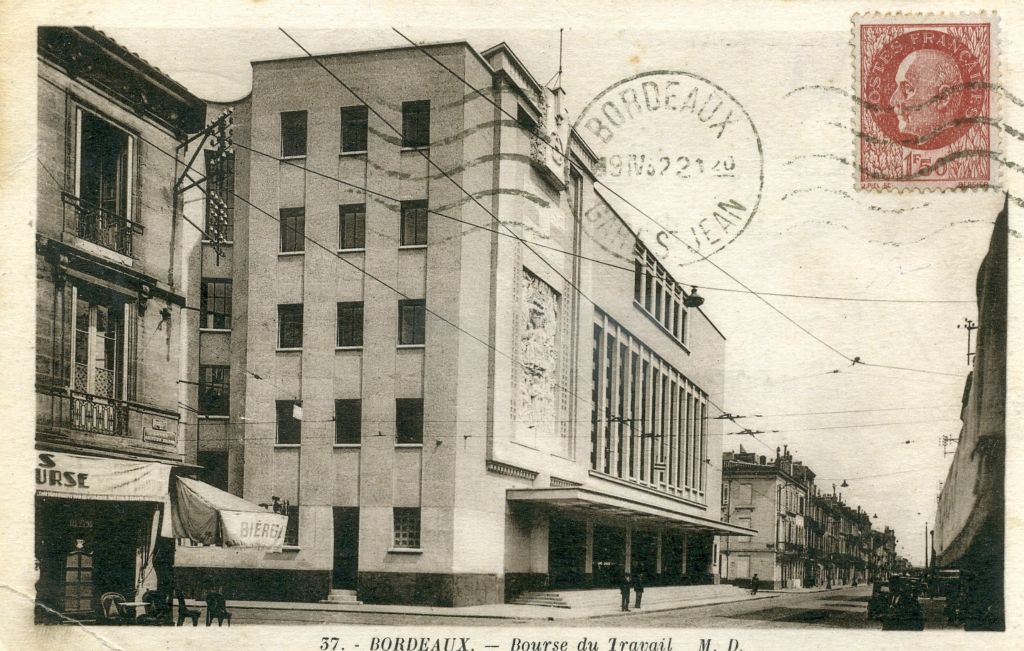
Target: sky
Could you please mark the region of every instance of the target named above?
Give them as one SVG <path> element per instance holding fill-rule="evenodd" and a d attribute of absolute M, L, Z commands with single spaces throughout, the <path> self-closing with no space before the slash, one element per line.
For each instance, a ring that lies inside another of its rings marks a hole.
<path fill-rule="evenodd" d="M 729 93 L 748 115 L 764 153 L 760 170 L 754 156 L 743 161 L 744 192 L 750 192 L 750 175 L 764 174 L 757 210 L 742 234 L 706 262 L 688 261 L 682 246 L 670 242 L 669 269 L 682 283 L 697 285 L 706 300 L 703 310 L 727 337 L 725 410 L 744 417 L 738 422 L 763 434 L 725 436 L 723 450 L 744 448 L 771 457 L 782 444 L 816 473 L 821 491 L 838 490 L 848 504 L 865 508 L 877 528 L 895 527 L 903 555 L 922 565 L 925 551 L 924 529 L 934 523 L 936 498 L 952 457 L 945 455 L 939 438 L 959 434 L 961 397 L 968 370 L 965 319 L 977 319 L 973 284 L 1003 198 L 994 190 L 952 193 L 884 193 L 856 191 L 853 186 L 853 104 L 838 90 L 852 87 L 848 22 L 837 21 L 819 31 L 751 32 L 689 31 L 571 28 L 564 32 L 562 84 L 570 117 L 574 122 L 592 99 L 627 77 L 657 70 L 698 75 Z M 251 60 L 302 55 L 295 45 L 275 29 L 141 29 L 95 25 L 206 100 L 227 101 L 243 97 L 250 89 Z M 466 40 L 480 51 L 505 40 L 541 83 L 558 71 L 558 25 L 542 28 L 401 27 L 416 42 Z M 685 193 L 700 194 L 700 184 L 673 194 L 660 185 L 635 180 L 606 178 L 608 185 L 659 220 L 682 227 L 690 222 Z M 288 29 L 293 36 L 314 54 L 401 45 L 406 42 L 390 29 Z M 646 144 L 676 155 L 687 150 L 690 134 L 680 126 L 680 137 L 658 140 L 649 133 Z M 774 296 L 765 293 L 905 301 L 957 301 L 938 303 L 844 301 Z M 625 209 L 622 215 L 638 229 L 644 227 L 644 217 Z M 922 372 L 850 364 L 858 356 L 863 362 L 928 371 Z M 591 140 L 600 155 L 616 153 Z M 750 151 L 750 139 L 735 146 Z M 725 432 L 739 431 L 727 421 Z"/>

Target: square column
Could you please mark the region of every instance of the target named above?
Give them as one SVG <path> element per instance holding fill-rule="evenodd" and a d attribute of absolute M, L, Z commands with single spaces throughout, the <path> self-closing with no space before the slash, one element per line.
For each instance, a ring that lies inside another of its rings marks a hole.
<path fill-rule="evenodd" d="M 632 573 L 632 524 L 626 526 L 625 535 L 624 567 L 623 569 L 624 573 Z"/>
<path fill-rule="evenodd" d="M 683 532 L 682 557 L 682 566 L 681 570 L 684 577 L 687 576 L 688 564 L 688 533 Z"/>
<path fill-rule="evenodd" d="M 656 576 L 660 578 L 663 572 L 663 532 L 659 529 L 656 533 L 655 558 L 655 570 Z"/>
<path fill-rule="evenodd" d="M 591 587 L 594 583 L 593 578 L 593 564 L 594 542 L 594 523 L 589 518 L 586 522 L 586 528 L 584 565 L 584 582 L 587 587 Z"/>

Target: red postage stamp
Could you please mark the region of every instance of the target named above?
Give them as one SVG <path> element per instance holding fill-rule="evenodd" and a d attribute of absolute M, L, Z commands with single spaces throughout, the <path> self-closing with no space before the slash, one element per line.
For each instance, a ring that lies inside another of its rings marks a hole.
<path fill-rule="evenodd" d="M 965 14 L 949 16 L 923 15 L 859 15 L 854 18 L 855 91 L 857 160 L 857 187 L 861 189 L 891 189 L 958 188 L 985 186 L 993 181 L 993 78 L 997 68 L 994 62 L 994 16 Z"/>

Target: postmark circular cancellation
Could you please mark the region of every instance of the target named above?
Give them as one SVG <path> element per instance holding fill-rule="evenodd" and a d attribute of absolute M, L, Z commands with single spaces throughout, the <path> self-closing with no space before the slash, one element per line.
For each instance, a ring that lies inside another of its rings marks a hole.
<path fill-rule="evenodd" d="M 987 185 L 992 179 L 992 109 L 994 25 L 990 16 L 969 15 L 949 16 L 870 15 L 854 17 L 854 36 L 857 106 L 858 187 L 865 189 L 955 188 Z"/>
<path fill-rule="evenodd" d="M 587 104 L 574 125 L 598 156 L 599 191 L 611 207 L 624 217 L 644 243 L 670 265 L 685 265 L 707 257 L 723 249 L 743 232 L 757 211 L 763 188 L 763 153 L 760 137 L 747 111 L 727 90 L 704 78 L 685 71 L 652 71 L 629 77 L 605 89 Z M 597 205 L 584 214 L 585 226 L 598 244 L 616 256 L 633 248 L 628 242 L 602 242 L 603 238 L 625 235 L 611 226 L 616 217 L 606 206 Z"/>

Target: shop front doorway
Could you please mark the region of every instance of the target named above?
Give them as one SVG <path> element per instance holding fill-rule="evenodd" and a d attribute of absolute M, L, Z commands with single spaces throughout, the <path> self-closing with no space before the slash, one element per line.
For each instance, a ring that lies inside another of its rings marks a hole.
<path fill-rule="evenodd" d="M 586 548 L 586 528 L 583 522 L 561 518 L 551 517 L 549 525 L 548 565 L 550 587 L 554 589 L 580 587 L 584 585 L 584 568 Z"/>
<path fill-rule="evenodd" d="M 333 511 L 334 533 L 334 557 L 332 579 L 332 587 L 336 589 L 355 589 L 358 569 L 359 521 L 359 507 L 334 507 Z"/>
<path fill-rule="evenodd" d="M 625 529 L 596 525 L 594 529 L 593 550 L 593 570 L 594 586 L 599 587 L 608 587 L 617 585 L 621 575 L 624 571 L 625 551 Z"/>

